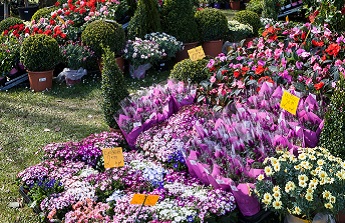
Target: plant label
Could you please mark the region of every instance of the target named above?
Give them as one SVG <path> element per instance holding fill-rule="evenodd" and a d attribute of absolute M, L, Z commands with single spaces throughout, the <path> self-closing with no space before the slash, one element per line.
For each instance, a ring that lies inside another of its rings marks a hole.
<path fill-rule="evenodd" d="M 123 152 L 121 147 L 118 147 L 114 148 L 106 148 L 102 150 L 103 155 L 104 159 L 104 167 L 106 168 L 123 167 L 124 165 L 124 161 Z"/>
<path fill-rule="evenodd" d="M 188 54 L 190 58 L 192 61 L 196 61 L 200 59 L 203 59 L 205 56 L 205 54 L 203 50 L 202 46 L 198 46 L 198 47 L 193 48 L 189 50 L 188 49 Z"/>
<path fill-rule="evenodd" d="M 284 91 L 283 94 L 282 99 L 280 105 L 281 108 L 285 110 L 294 115 L 296 115 L 297 108 L 300 100 L 301 99 L 294 95 L 286 91 Z"/>
<path fill-rule="evenodd" d="M 157 202 L 159 198 L 159 195 L 152 195 L 138 194 L 134 194 L 134 195 L 131 201 L 130 200 L 130 204 L 137 205 L 154 206 Z"/>
<path fill-rule="evenodd" d="M 45 82 L 46 80 L 46 78 L 39 78 L 39 82 Z"/>

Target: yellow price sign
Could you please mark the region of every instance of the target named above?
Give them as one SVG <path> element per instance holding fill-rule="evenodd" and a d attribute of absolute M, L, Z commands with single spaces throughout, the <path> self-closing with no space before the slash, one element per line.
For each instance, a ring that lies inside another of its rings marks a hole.
<path fill-rule="evenodd" d="M 137 205 L 154 206 L 157 202 L 159 198 L 159 195 L 152 195 L 138 194 L 134 194 L 134 195 L 131 201 L 130 200 L 130 204 Z"/>
<path fill-rule="evenodd" d="M 294 95 L 286 91 L 284 91 L 283 94 L 282 99 L 280 105 L 281 108 L 285 110 L 294 115 L 296 115 L 297 108 L 300 100 L 301 99 Z"/>
<path fill-rule="evenodd" d="M 121 147 L 118 147 L 114 148 L 106 148 L 102 150 L 103 155 L 104 159 L 104 167 L 107 168 L 121 167 L 124 166 L 124 161 L 123 152 Z"/>
<path fill-rule="evenodd" d="M 192 61 L 196 61 L 200 59 L 203 59 L 205 56 L 204 50 L 203 50 L 202 46 L 198 46 L 198 47 L 193 48 L 189 50 L 188 51 L 189 56 Z"/>
<path fill-rule="evenodd" d="M 65 21 L 59 16 L 57 16 L 58 20 L 63 24 L 65 25 Z"/>

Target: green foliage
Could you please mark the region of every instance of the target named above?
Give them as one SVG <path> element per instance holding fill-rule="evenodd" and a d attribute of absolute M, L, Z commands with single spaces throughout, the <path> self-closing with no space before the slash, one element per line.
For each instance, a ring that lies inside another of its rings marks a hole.
<path fill-rule="evenodd" d="M 16 62 L 18 62 L 20 54 L 19 53 L 20 48 L 20 44 L 17 38 L 13 37 L 4 36 L 0 36 L 0 43 L 1 41 L 0 48 L 0 77 L 5 75 L 6 74 L 12 69 Z"/>
<path fill-rule="evenodd" d="M 341 74 L 341 77 L 337 84 L 336 88 L 331 98 L 331 102 L 326 113 L 324 122 L 324 126 L 321 133 L 319 141 L 319 145 L 329 150 L 333 155 L 338 156 L 345 159 L 345 136 L 344 138 L 345 127 L 345 81 L 343 76 Z"/>
<path fill-rule="evenodd" d="M 207 8 L 203 10 L 201 10 L 196 12 L 195 15 L 196 20 L 202 41 L 209 41 L 223 39 L 226 35 L 228 29 L 227 20 L 225 14 L 218 10 L 213 8 Z"/>
<path fill-rule="evenodd" d="M 210 74 L 209 70 L 206 67 L 207 63 L 208 65 L 208 60 L 204 59 L 195 61 L 193 61 L 189 59 L 186 59 L 181 61 L 174 65 L 173 69 L 172 69 L 170 74 L 170 78 L 179 80 L 184 81 L 190 81 L 193 83 L 198 83 L 208 78 Z"/>
<path fill-rule="evenodd" d="M 53 70 L 56 65 L 60 60 L 59 46 L 56 40 L 49 36 L 42 34 L 35 34 L 37 35 L 30 36 L 24 40 L 20 50 L 20 58 L 22 63 L 23 63 L 27 70 L 32 71 L 44 71 Z"/>
<path fill-rule="evenodd" d="M 163 4 L 162 11 L 162 21 L 163 31 L 177 38 L 177 40 L 181 41 L 185 43 L 195 42 L 199 40 L 199 33 L 194 15 L 195 12 L 193 6 L 192 0 L 165 0 Z"/>
<path fill-rule="evenodd" d="M 232 42 L 238 42 L 253 35 L 253 29 L 250 25 L 246 24 L 243 24 L 235 20 L 230 20 L 232 21 L 228 21 L 228 26 L 229 32 L 228 39 Z"/>
<path fill-rule="evenodd" d="M 4 30 L 8 29 L 11 26 L 13 26 L 17 24 L 23 24 L 23 21 L 21 19 L 14 17 L 10 17 L 5 19 L 0 22 L 0 34 L 2 34 Z"/>
<path fill-rule="evenodd" d="M 49 8 L 42 8 L 36 11 L 34 15 L 33 15 L 31 19 L 36 21 L 37 23 L 40 19 L 41 18 L 50 18 L 51 16 L 51 12 L 55 11 L 56 9 L 57 11 L 57 7 L 51 7 Z"/>
<path fill-rule="evenodd" d="M 280 10 L 280 5 L 285 3 L 281 0 L 263 0 L 263 9 L 262 14 L 264 18 L 270 18 L 274 20 L 276 20 L 278 19 L 278 15 Z"/>
<path fill-rule="evenodd" d="M 137 3 L 136 0 L 126 0 L 127 2 L 128 7 L 129 5 L 129 10 L 128 12 L 129 16 L 133 16 L 135 12 L 137 7 Z"/>
<path fill-rule="evenodd" d="M 37 182 L 31 187 L 28 193 L 28 197 L 29 195 L 33 200 L 37 204 L 39 205 L 45 198 L 53 194 L 56 194 L 62 192 L 64 188 L 61 182 L 57 181 L 54 179 L 44 179 L 44 180 Z"/>
<path fill-rule="evenodd" d="M 115 62 L 115 54 L 109 48 L 105 48 L 104 53 L 102 57 L 103 66 L 102 75 L 102 84 L 101 88 L 103 101 L 102 102 L 102 108 L 105 119 L 107 124 L 112 128 L 118 128 L 117 124 L 115 121 L 114 117 L 113 117 L 120 108 L 119 102 L 129 95 L 124 79 L 123 75 Z"/>
<path fill-rule="evenodd" d="M 256 36 L 258 35 L 258 31 L 259 29 L 262 25 L 260 21 L 260 18 L 258 14 L 254 12 L 247 10 L 243 10 L 238 12 L 237 12 L 234 17 L 234 20 L 236 20 L 243 24 L 248 24 L 252 26 L 254 35 Z"/>
<path fill-rule="evenodd" d="M 66 64 L 68 68 L 75 70 L 79 69 L 80 67 L 85 68 L 86 63 L 89 62 L 88 59 L 93 56 L 94 52 L 89 49 L 89 47 L 85 46 L 82 45 L 77 42 L 68 42 L 64 45 L 60 46 L 60 50 L 63 60 Z"/>
<path fill-rule="evenodd" d="M 137 37 L 142 38 L 147 34 L 153 32 L 157 32 L 161 31 L 161 26 L 159 14 L 158 9 L 158 5 L 156 0 L 139 0 L 138 3 L 137 8 L 132 19 L 131 19 L 129 24 L 128 31 L 129 38 L 134 39 L 134 37 Z"/>
<path fill-rule="evenodd" d="M 97 20 L 88 24 L 85 29 L 82 33 L 81 38 L 84 44 L 91 47 L 91 49 L 95 52 L 96 56 L 100 57 L 103 53 L 102 46 L 111 48 L 109 49 L 119 55 L 121 51 L 122 51 L 125 45 L 125 34 L 123 29 L 121 25 L 114 21 L 107 22 L 103 20 Z"/>
<path fill-rule="evenodd" d="M 263 0 L 250 0 L 250 1 L 246 6 L 246 10 L 252 11 L 258 14 L 259 15 L 261 15 L 263 11 Z"/>

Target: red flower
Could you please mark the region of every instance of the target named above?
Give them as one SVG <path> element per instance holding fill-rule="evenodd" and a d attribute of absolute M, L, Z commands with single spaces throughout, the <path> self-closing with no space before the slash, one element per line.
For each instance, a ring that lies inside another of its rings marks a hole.
<path fill-rule="evenodd" d="M 5 30 L 3 34 L 3 35 L 7 35 L 8 34 L 8 30 Z"/>
<path fill-rule="evenodd" d="M 64 15 L 67 16 L 71 15 L 70 14 L 70 11 L 65 11 Z"/>
<path fill-rule="evenodd" d="M 258 80 L 258 83 L 261 83 L 266 81 L 270 83 L 274 83 L 274 82 L 272 78 L 268 76 L 262 76 L 264 77 L 260 77 Z"/>
<path fill-rule="evenodd" d="M 58 0 L 55 4 L 56 8 L 57 7 L 61 4 L 60 3 Z"/>
<path fill-rule="evenodd" d="M 314 88 L 317 90 L 319 90 L 324 86 L 324 82 L 320 82 L 316 84 L 314 84 Z"/>
<path fill-rule="evenodd" d="M 257 75 L 261 75 L 266 69 L 265 70 L 264 66 L 260 65 L 256 67 L 258 68 L 255 69 L 255 74 Z"/>
<path fill-rule="evenodd" d="M 302 32 L 301 37 L 302 40 L 305 40 L 306 36 L 306 32 Z"/>
<path fill-rule="evenodd" d="M 345 13 L 345 8 L 344 6 L 341 10 L 341 14 L 344 15 Z"/>
<path fill-rule="evenodd" d="M 242 75 L 246 74 L 249 70 L 249 67 L 242 67 L 242 72 L 241 73 Z"/>
<path fill-rule="evenodd" d="M 60 37 L 64 39 L 65 39 L 67 35 L 64 33 L 60 33 Z"/>
<path fill-rule="evenodd" d="M 57 17 L 57 13 L 53 13 L 55 14 L 52 14 L 51 18 L 54 19 Z"/>
<path fill-rule="evenodd" d="M 340 50 L 340 46 L 337 44 L 335 43 L 331 43 L 333 44 L 330 44 L 326 50 L 325 50 L 328 54 L 332 56 L 333 54 L 333 56 L 337 56 Z"/>
<path fill-rule="evenodd" d="M 80 14 L 82 14 L 86 13 L 86 9 L 85 8 L 81 8 L 79 11 Z"/>
<path fill-rule="evenodd" d="M 52 19 L 49 21 L 50 25 L 55 25 L 56 24 L 55 20 Z"/>
<path fill-rule="evenodd" d="M 52 31 L 51 30 L 47 30 L 43 33 L 47 35 L 48 35 L 48 36 L 52 34 Z"/>
<path fill-rule="evenodd" d="M 308 18 L 309 18 L 309 19 L 312 24 L 315 20 L 315 19 L 319 13 L 319 11 L 317 10 L 315 11 L 311 14 L 310 14 Z"/>
<path fill-rule="evenodd" d="M 236 72 L 235 70 L 233 74 L 235 78 L 237 78 L 241 76 L 241 73 L 240 72 L 236 70 Z"/>
<path fill-rule="evenodd" d="M 321 47 L 325 44 L 323 43 L 325 42 L 321 41 L 312 40 L 312 45 L 314 46 Z"/>

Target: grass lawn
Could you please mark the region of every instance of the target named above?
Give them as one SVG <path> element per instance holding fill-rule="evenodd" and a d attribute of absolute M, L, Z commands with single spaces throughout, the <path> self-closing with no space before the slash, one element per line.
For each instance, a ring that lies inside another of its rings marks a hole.
<path fill-rule="evenodd" d="M 108 127 L 104 121 L 102 112 L 100 106 L 101 96 L 100 85 L 100 74 L 87 77 L 82 83 L 72 87 L 67 87 L 63 84 L 54 83 L 52 91 L 41 93 L 33 93 L 27 88 L 21 88 L 11 89 L 6 92 L 0 92 L 0 202 L 0 223 L 35 223 L 39 222 L 39 217 L 26 205 L 20 208 L 12 208 L 8 206 L 10 202 L 22 201 L 18 191 L 18 186 L 16 182 L 16 177 L 17 173 L 32 165 L 39 163 L 42 157 L 42 147 L 47 144 L 53 142 L 78 141 L 93 133 L 98 133 L 102 131 L 107 131 Z M 158 83 L 167 79 L 169 72 L 156 72 L 152 71 L 145 80 L 136 80 L 126 77 L 128 89 L 132 92 L 142 87 L 149 86 L 153 83 Z"/>
<path fill-rule="evenodd" d="M 226 16 L 228 20 L 232 20 L 232 19 L 236 13 L 237 12 L 239 12 L 237 10 L 223 9 L 219 10 L 222 11 Z"/>

